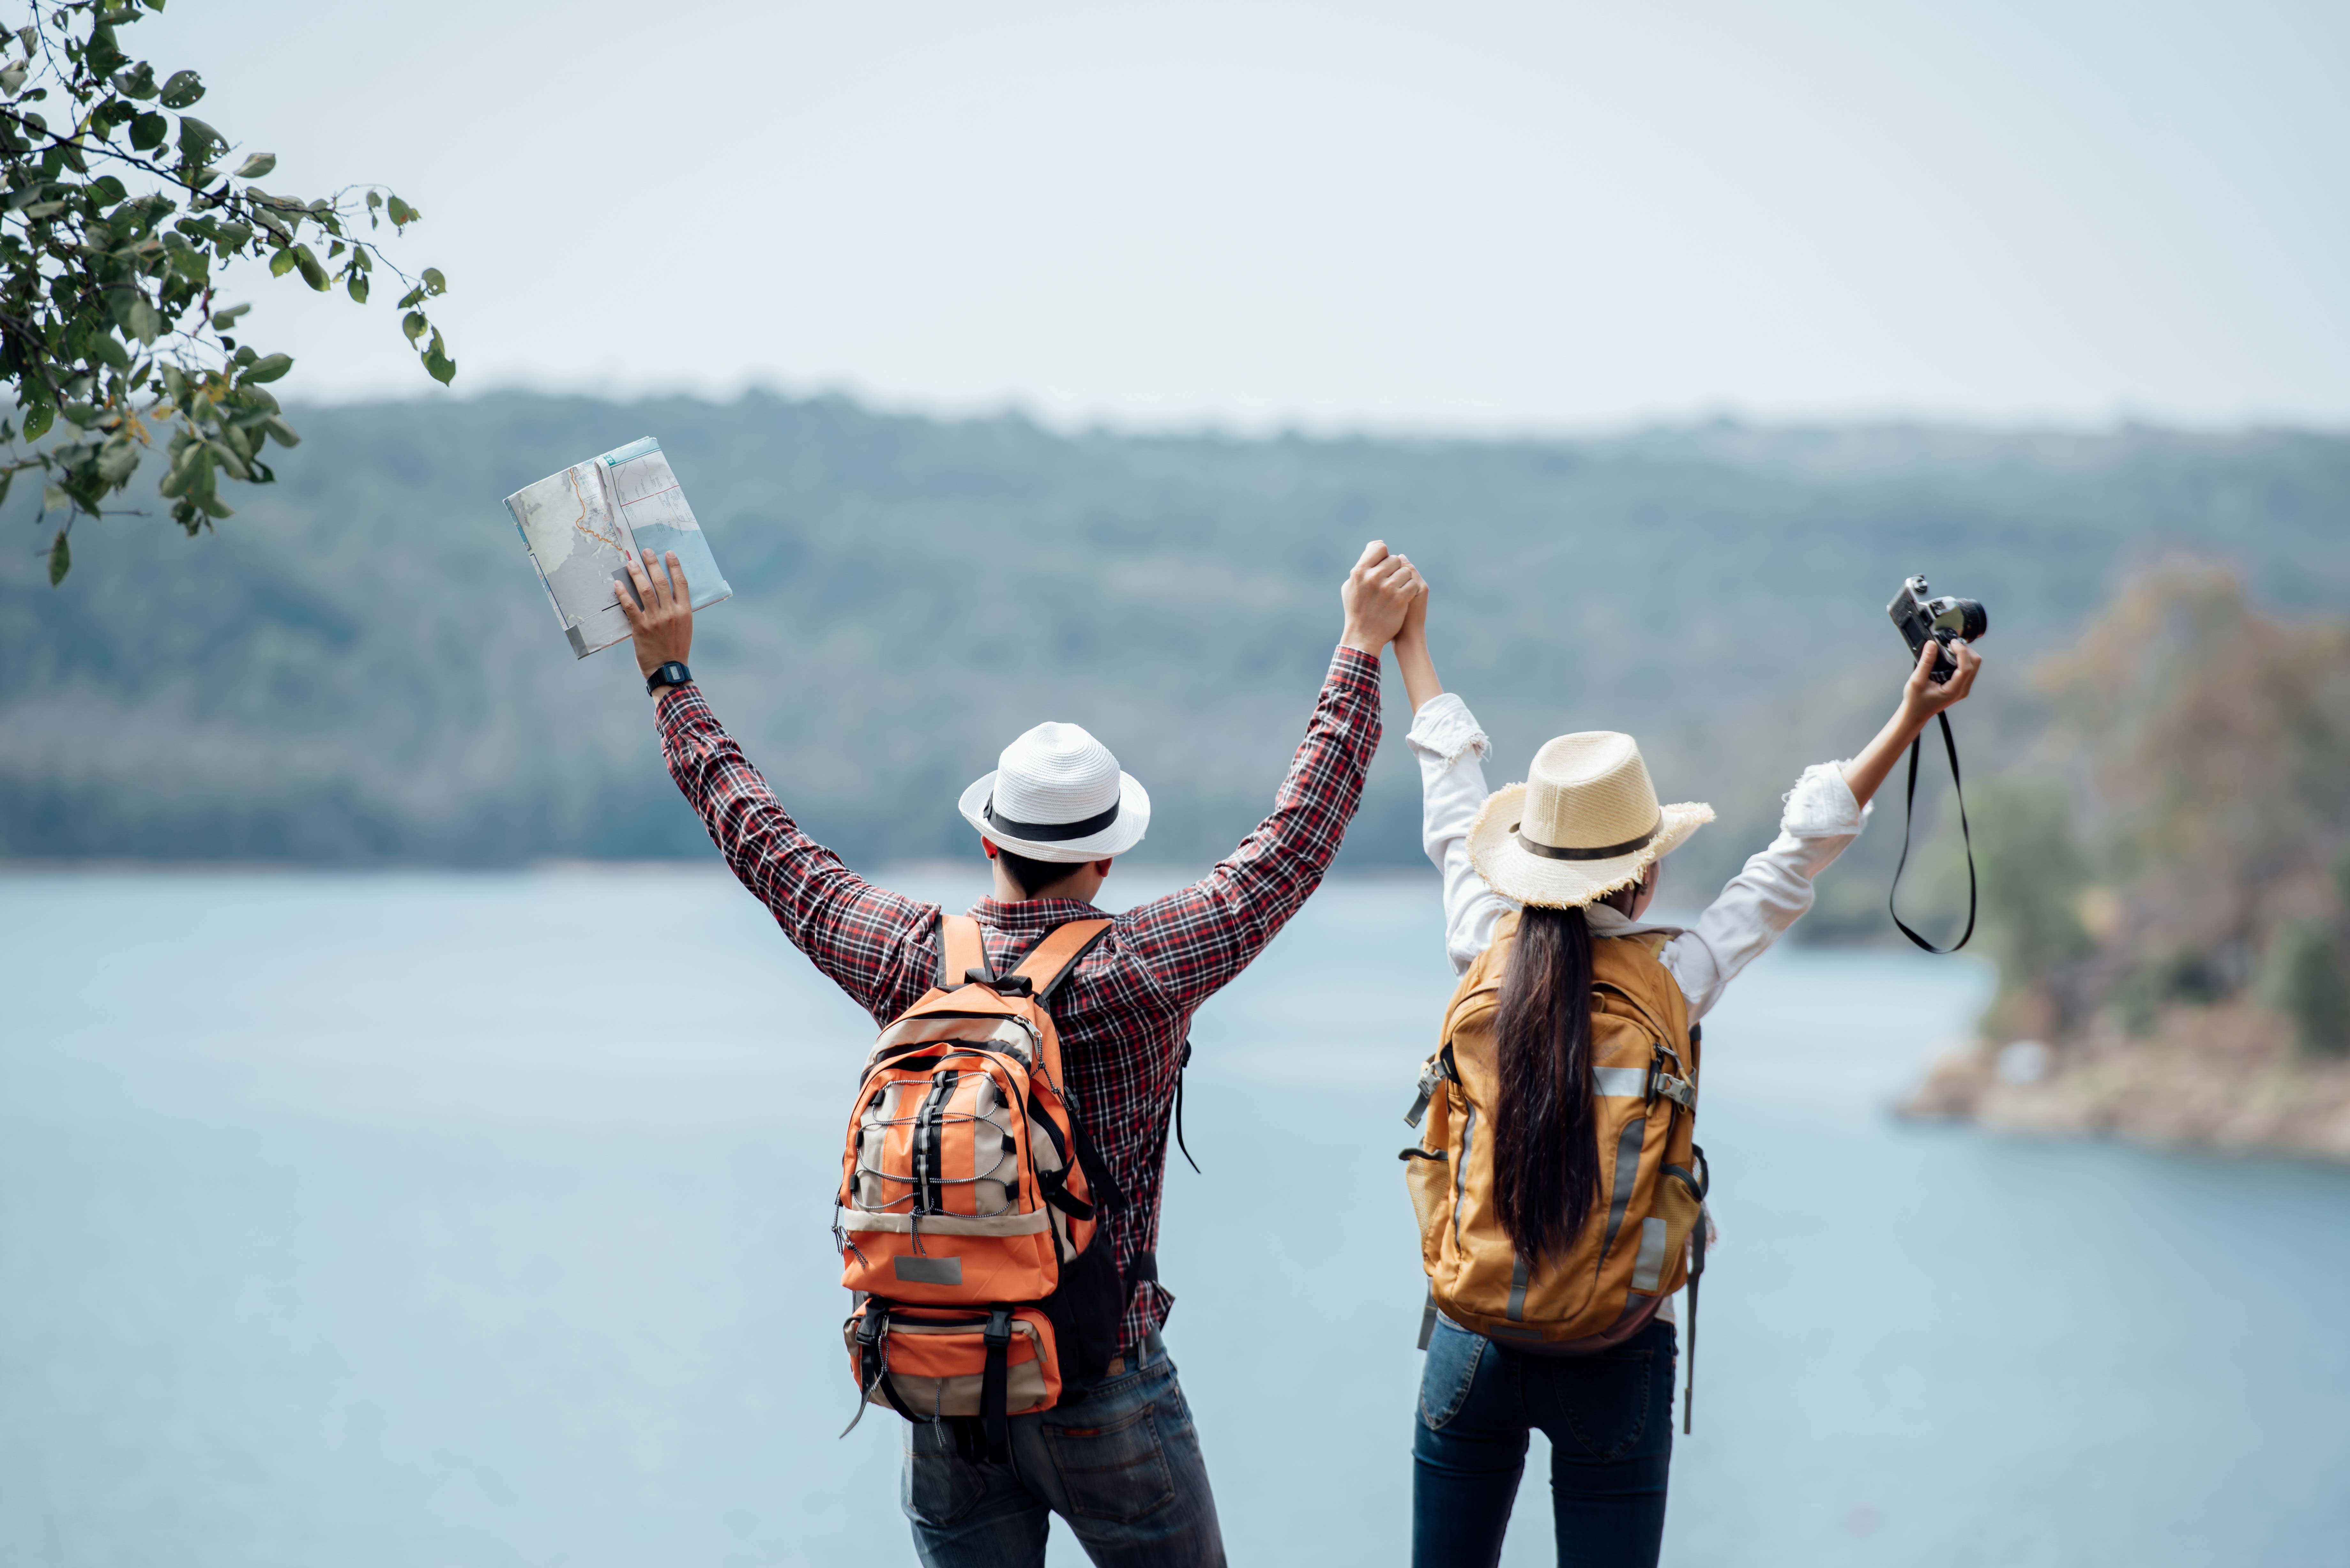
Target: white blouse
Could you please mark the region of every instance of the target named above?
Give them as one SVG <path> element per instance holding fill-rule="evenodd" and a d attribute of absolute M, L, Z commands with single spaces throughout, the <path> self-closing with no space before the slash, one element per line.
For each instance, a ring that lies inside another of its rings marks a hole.
<path fill-rule="evenodd" d="M 1765 849 L 1755 854 L 1690 928 L 1631 919 L 1601 904 L 1586 910 L 1595 936 L 1662 932 L 1670 936 L 1659 956 L 1685 992 L 1692 1023 L 1711 1012 L 1729 982 L 1812 907 L 1815 877 L 1862 832 L 1868 812 L 1856 802 L 1837 763 L 1810 765 L 1785 796 L 1781 832 Z M 1489 794 L 1481 763 L 1491 744 L 1460 696 L 1447 691 L 1419 709 L 1406 737 L 1420 765 L 1424 794 L 1423 844 L 1442 876 L 1448 954 L 1456 973 L 1463 972 L 1492 942 L 1496 921 L 1515 906 L 1489 888 L 1471 864 L 1467 833 Z"/>

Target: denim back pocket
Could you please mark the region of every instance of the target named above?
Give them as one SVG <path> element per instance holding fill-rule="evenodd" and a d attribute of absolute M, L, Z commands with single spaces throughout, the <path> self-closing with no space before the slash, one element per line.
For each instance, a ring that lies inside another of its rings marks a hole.
<path fill-rule="evenodd" d="M 1440 1314 L 1426 1353 L 1419 1399 L 1419 1419 L 1431 1430 L 1441 1430 L 1458 1415 L 1470 1394 L 1490 1342 L 1483 1336 L 1463 1329 Z"/>
<path fill-rule="evenodd" d="M 1122 1523 L 1135 1522 L 1164 1508 L 1174 1497 L 1174 1485 L 1159 1431 L 1157 1405 L 1153 1402 L 1126 1413 L 1107 1414 L 1103 1425 L 1061 1427 L 1046 1416 L 1043 1433 L 1063 1488 L 1067 1510 L 1074 1516 Z"/>
<path fill-rule="evenodd" d="M 1648 1428 L 1654 1392 L 1655 1353 L 1645 1347 L 1621 1348 L 1587 1356 L 1553 1359 L 1545 1366 L 1560 1414 L 1576 1446 L 1586 1457 L 1606 1461 L 1619 1459 L 1639 1445 Z"/>

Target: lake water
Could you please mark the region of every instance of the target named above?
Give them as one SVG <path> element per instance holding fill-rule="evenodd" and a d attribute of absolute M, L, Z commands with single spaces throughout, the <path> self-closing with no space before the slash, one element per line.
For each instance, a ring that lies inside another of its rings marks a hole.
<path fill-rule="evenodd" d="M 870 1024 L 823 983 L 723 873 L 696 869 L 484 876 L 20 875 L 0 877 L 0 1563 L 21 1568 L 837 1563 L 877 1538 L 910 1562 L 897 1506 L 897 1421 L 873 1417 L 839 1441 L 855 1405 L 837 1329 L 846 1306 L 827 1231 L 841 1117 Z M 1983 999 L 1981 968 L 1904 954 L 1783 950 L 1749 973 L 1709 1025 L 1703 1121 L 1723 1239 L 1706 1278 L 1696 1437 L 1678 1441 L 1666 1556 L 1671 1564 L 2272 1564 L 2350 1562 L 2350 1171 L 2021 1141 L 1895 1124 L 1883 1108 Z M 1180 1300 L 1168 1336 L 1198 1417 L 1236 1563 L 1347 1563 L 1404 1560 L 1421 1281 L 1397 1160 L 1411 1080 L 1448 990 L 1432 880 L 1335 883 L 1199 1022 L 1186 1119 L 1204 1175 L 1170 1176 L 1161 1270 Z M 1507 1561 L 1548 1562 L 1548 1502 L 1538 1437 Z M 916 874 L 899 885 L 964 901 L 976 882 Z"/>

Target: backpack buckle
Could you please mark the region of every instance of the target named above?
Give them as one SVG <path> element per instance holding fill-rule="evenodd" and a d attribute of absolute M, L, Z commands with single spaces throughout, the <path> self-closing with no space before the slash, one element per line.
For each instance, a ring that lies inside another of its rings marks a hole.
<path fill-rule="evenodd" d="M 1678 1053 L 1660 1042 L 1652 1044 L 1652 1055 L 1645 1087 L 1645 1106 L 1652 1107 L 1659 1097 L 1668 1098 L 1687 1109 L 1694 1112 L 1695 1088 L 1686 1078 L 1667 1070 L 1666 1064 L 1669 1057 L 1674 1068 L 1679 1068 L 1681 1064 Z"/>
<path fill-rule="evenodd" d="M 1443 1069 L 1438 1057 L 1431 1056 L 1423 1065 L 1418 1079 L 1416 1096 L 1405 1117 L 1406 1126 L 1417 1128 L 1425 1115 L 1444 1076 Z"/>
<path fill-rule="evenodd" d="M 980 969 L 975 968 L 967 971 L 966 981 L 984 985 L 1004 997 L 1024 997 L 1033 995 L 1035 989 L 1033 979 L 1025 974 L 1010 974 L 1000 977 L 992 977 Z"/>
<path fill-rule="evenodd" d="M 989 1319 L 983 1334 L 983 1342 L 992 1346 L 1007 1345 L 1011 1339 L 1011 1309 L 1003 1306 L 997 1306 L 991 1309 Z"/>

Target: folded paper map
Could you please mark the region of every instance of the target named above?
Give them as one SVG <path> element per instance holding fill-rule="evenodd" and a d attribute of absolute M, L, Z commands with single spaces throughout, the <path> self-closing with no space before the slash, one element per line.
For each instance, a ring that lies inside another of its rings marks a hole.
<path fill-rule="evenodd" d="M 627 582 L 626 556 L 650 550 L 659 562 L 676 553 L 696 610 L 732 596 L 659 442 L 648 436 L 527 486 L 505 499 L 576 657 L 583 657 L 628 639 L 630 629 L 614 595 L 615 585 Z"/>

